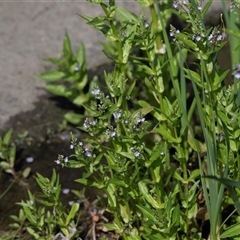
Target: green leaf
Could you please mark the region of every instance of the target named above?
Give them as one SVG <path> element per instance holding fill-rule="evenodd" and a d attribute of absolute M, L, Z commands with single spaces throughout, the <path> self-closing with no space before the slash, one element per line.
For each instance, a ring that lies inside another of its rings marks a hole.
<path fill-rule="evenodd" d="M 115 208 L 117 203 L 116 196 L 116 189 L 114 185 L 115 184 L 108 184 L 106 190 L 106 192 L 105 192 L 107 196 L 108 202 L 110 206 L 110 207 L 114 207 Z"/>
<path fill-rule="evenodd" d="M 141 107 L 148 109 L 152 108 L 151 109 L 151 113 L 156 119 L 160 121 L 165 120 L 166 120 L 166 117 L 163 116 L 158 113 L 153 106 L 151 106 L 148 102 L 141 100 L 139 100 L 138 103 Z"/>
<path fill-rule="evenodd" d="M 64 236 L 69 236 L 69 233 L 68 228 L 64 227 L 60 227 L 61 230 Z M 67 239 L 65 237 L 62 239 Z M 62 237 L 61 236 L 61 238 L 62 238 Z"/>
<path fill-rule="evenodd" d="M 10 142 L 12 136 L 13 130 L 12 128 L 8 130 L 3 139 L 3 144 L 6 146 L 8 146 Z"/>
<path fill-rule="evenodd" d="M 138 184 L 139 189 L 140 193 L 141 193 L 148 203 L 149 203 L 155 208 L 159 209 L 163 207 L 162 204 L 156 202 L 156 200 L 152 197 L 150 192 L 148 190 L 146 183 L 145 183 L 142 181 L 141 180 Z"/>
<path fill-rule="evenodd" d="M 61 64 L 61 60 L 60 60 L 56 58 L 45 58 L 42 60 L 49 62 L 50 62 L 56 65 L 60 65 Z"/>
<path fill-rule="evenodd" d="M 193 170 L 188 180 L 188 182 L 195 181 L 197 177 L 198 178 L 200 175 L 200 169 L 196 169 L 194 170 Z"/>
<path fill-rule="evenodd" d="M 32 228 L 28 227 L 26 228 L 28 232 L 28 233 L 34 237 L 36 239 L 40 239 L 39 233 L 38 235 Z"/>
<path fill-rule="evenodd" d="M 204 20 L 204 18 L 212 4 L 212 0 L 208 0 L 205 5 L 202 11 L 202 17 Z"/>
<path fill-rule="evenodd" d="M 240 230 L 240 223 L 238 223 L 229 227 L 222 233 L 220 237 L 223 238 L 227 238 L 237 236 L 239 237 L 240 235 L 239 228 Z"/>
<path fill-rule="evenodd" d="M 66 76 L 64 72 L 59 71 L 55 70 L 50 70 L 52 71 L 47 71 L 37 76 L 37 78 L 50 82 L 57 81 L 61 80 Z"/>
<path fill-rule="evenodd" d="M 53 170 L 51 178 L 51 182 L 50 180 L 51 184 L 53 184 L 54 185 L 57 179 L 57 176 L 56 171 L 54 168 Z"/>
<path fill-rule="evenodd" d="M 72 54 L 71 44 L 70 39 L 67 32 L 66 31 L 63 43 L 63 56 L 71 56 Z"/>
<path fill-rule="evenodd" d="M 221 183 L 222 184 L 224 184 L 227 188 L 229 192 L 229 194 L 234 202 L 235 205 L 237 209 L 239 214 L 240 214 L 240 203 L 238 199 L 238 197 L 234 189 L 235 187 L 240 188 L 240 182 L 225 178 L 220 178 L 213 176 L 205 176 L 206 178 L 213 179 Z"/>
<path fill-rule="evenodd" d="M 156 145 L 155 146 L 152 153 L 151 152 L 151 156 L 149 160 L 151 162 L 155 161 L 158 157 L 159 159 L 160 154 L 162 150 L 162 145 L 158 144 Z"/>
<path fill-rule="evenodd" d="M 199 74 L 198 73 L 187 68 L 183 68 L 184 72 L 185 71 L 187 75 L 185 75 L 185 77 L 191 80 L 192 80 L 197 84 L 201 84 L 201 78 Z"/>
<path fill-rule="evenodd" d="M 163 138 L 168 141 L 172 143 L 181 143 L 182 139 L 180 137 L 176 138 L 173 137 L 168 129 L 166 129 L 166 126 L 162 125 L 160 125 L 157 129 L 156 127 L 156 132 L 157 132 L 162 135 Z"/>
<path fill-rule="evenodd" d="M 154 2 L 153 0 L 135 0 L 143 7 L 147 7 L 151 6 Z"/>
<path fill-rule="evenodd" d="M 64 115 L 64 119 L 65 119 L 72 124 L 75 125 L 79 124 L 84 117 L 83 115 L 72 112 L 69 112 Z"/>
<path fill-rule="evenodd" d="M 225 30 L 227 34 L 229 34 L 235 36 L 235 37 L 240 39 L 240 34 L 239 30 L 228 29 L 226 28 Z"/>
<path fill-rule="evenodd" d="M 230 70 L 229 69 L 227 70 L 219 70 L 218 73 L 215 73 L 214 81 L 213 86 L 213 90 L 217 89 L 222 81 L 225 79 Z"/>
<path fill-rule="evenodd" d="M 191 40 L 189 38 L 187 35 L 181 32 L 176 35 L 177 39 L 181 41 L 183 43 L 188 47 L 193 50 L 197 52 L 199 51 L 198 45 Z"/>
<path fill-rule="evenodd" d="M 207 151 L 207 149 L 206 144 L 201 143 L 200 141 L 194 138 L 193 138 L 191 133 L 188 134 L 188 140 L 187 138 L 188 143 L 193 150 L 200 153 L 206 153 Z"/>
<path fill-rule="evenodd" d="M 86 58 L 85 51 L 85 47 L 83 43 L 80 43 L 80 44 L 77 51 L 76 58 L 79 64 L 80 67 L 81 65 L 81 70 L 82 68 L 85 72 L 86 68 Z"/>
<path fill-rule="evenodd" d="M 66 86 L 62 85 L 59 85 L 49 84 L 45 86 L 46 90 L 55 95 L 66 97 L 67 97 L 67 94 L 68 90 Z"/>
<path fill-rule="evenodd" d="M 55 204 L 51 202 L 48 200 L 36 199 L 37 201 L 38 202 L 43 205 L 49 207 L 51 207 L 55 205 Z"/>
<path fill-rule="evenodd" d="M 9 161 L 12 168 L 13 168 L 15 164 L 16 150 L 16 146 L 14 146 L 10 148 L 9 155 Z"/>
<path fill-rule="evenodd" d="M 89 100 L 89 95 L 87 94 L 82 93 L 80 94 L 72 101 L 75 105 L 80 106 L 84 105 L 83 104 L 88 102 Z"/>
<path fill-rule="evenodd" d="M 135 158 L 135 157 L 132 153 L 126 152 L 119 152 L 117 153 L 129 159 L 134 160 Z"/>
<path fill-rule="evenodd" d="M 132 92 L 135 87 L 136 83 L 136 80 L 134 80 L 131 85 L 127 91 L 127 94 L 125 95 L 130 96 Z"/>
<path fill-rule="evenodd" d="M 111 178 L 108 182 L 113 184 L 119 186 L 127 188 L 128 186 L 125 182 L 125 181 L 119 179 Z"/>
<path fill-rule="evenodd" d="M 129 223 L 129 222 L 131 218 L 131 214 L 129 208 L 127 204 L 125 205 L 121 205 L 120 203 L 120 213 L 122 218 L 125 223 Z"/>
<path fill-rule="evenodd" d="M 137 204 L 136 206 L 140 209 L 143 214 L 143 216 L 154 222 L 155 224 L 159 224 L 159 223 L 156 219 L 152 210 L 146 207 L 142 206 L 141 206 Z"/>
<path fill-rule="evenodd" d="M 131 12 L 124 8 L 119 6 L 117 6 L 116 9 L 116 13 L 118 17 L 121 22 L 128 22 L 137 23 L 139 20 L 137 16 Z"/>
<path fill-rule="evenodd" d="M 127 235 L 127 240 L 141 240 L 142 239 L 140 235 L 138 230 L 135 228 L 131 229 L 131 230 L 129 234 L 131 236 L 128 237 Z"/>
<path fill-rule="evenodd" d="M 71 219 L 75 219 L 74 218 L 79 209 L 79 205 L 80 207 L 79 203 L 74 203 L 72 206 L 70 211 L 67 217 L 66 221 L 66 225 L 68 225 L 70 223 Z"/>
<path fill-rule="evenodd" d="M 240 45 L 236 47 L 233 52 L 235 52 L 240 51 Z"/>

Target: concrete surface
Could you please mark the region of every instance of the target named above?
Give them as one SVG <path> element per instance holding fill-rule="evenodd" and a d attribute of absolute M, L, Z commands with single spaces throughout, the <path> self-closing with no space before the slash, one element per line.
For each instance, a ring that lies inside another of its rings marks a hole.
<path fill-rule="evenodd" d="M 34 79 L 36 75 L 50 68 L 51 65 L 42 61 L 43 58 L 50 57 L 59 56 L 65 31 L 68 31 L 72 43 L 73 49 L 76 49 L 81 41 L 85 44 L 87 51 L 87 56 L 88 66 L 91 67 L 102 64 L 107 60 L 105 56 L 102 52 L 102 48 L 100 43 L 103 39 L 102 34 L 86 24 L 84 20 L 75 14 L 77 13 L 92 16 L 97 16 L 103 12 L 100 7 L 86 2 L 86 1 L 71 2 L 66 0 L 60 1 L 53 0 L 45 1 L 6 1 L 0 0 L 0 130 L 8 120 L 15 115 L 21 112 L 32 110 L 39 97 L 45 93 L 44 86 L 44 81 Z M 138 4 L 131 0 L 127 1 L 117 1 L 123 6 L 140 15 L 141 9 Z M 220 6 L 220 0 L 214 2 L 214 15 L 218 14 Z"/>
<path fill-rule="evenodd" d="M 87 56 L 88 66 L 91 67 L 102 64 L 107 60 L 105 56 L 102 52 L 102 48 L 100 43 L 103 39 L 103 35 L 85 23 L 85 20 L 81 19 L 76 13 L 88 15 L 93 17 L 102 14 L 102 10 L 100 6 L 93 5 L 85 1 L 78 2 L 60 1 L 8 1 L 10 2 L 0 0 L 0 130 L 10 118 L 18 113 L 30 110 L 34 107 L 33 103 L 38 100 L 39 97 L 45 93 L 43 81 L 36 80 L 35 76 L 49 68 L 50 64 L 42 61 L 43 58 L 50 57 L 59 57 L 65 32 L 67 30 L 72 42 L 72 47 L 76 50 L 80 42 L 84 42 L 87 52 Z M 129 9 L 133 9 L 135 12 L 140 14 L 141 10 L 138 4 L 133 1 L 129 2 L 121 2 L 122 5 Z"/>

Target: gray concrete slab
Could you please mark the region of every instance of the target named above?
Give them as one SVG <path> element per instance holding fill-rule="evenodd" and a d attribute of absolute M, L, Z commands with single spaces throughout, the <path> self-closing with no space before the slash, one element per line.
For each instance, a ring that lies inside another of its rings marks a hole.
<path fill-rule="evenodd" d="M 50 57 L 59 56 L 65 31 L 68 31 L 74 49 L 76 50 L 80 42 L 84 42 L 87 52 L 87 56 L 88 66 L 91 67 L 102 64 L 108 60 L 102 52 L 102 48 L 100 42 L 104 39 L 102 34 L 86 24 L 84 20 L 79 17 L 76 13 L 92 16 L 97 16 L 103 13 L 100 6 L 93 5 L 85 1 L 72 2 L 66 1 L 0 1 L 0 130 L 10 117 L 18 113 L 30 110 L 34 107 L 33 103 L 37 101 L 38 97 L 45 93 L 44 86 L 44 81 L 34 79 L 36 75 L 46 70 L 49 64 L 42 61 L 43 58 Z M 121 5 L 140 14 L 141 9 L 137 3 L 132 1 L 128 2 L 121 2 Z"/>

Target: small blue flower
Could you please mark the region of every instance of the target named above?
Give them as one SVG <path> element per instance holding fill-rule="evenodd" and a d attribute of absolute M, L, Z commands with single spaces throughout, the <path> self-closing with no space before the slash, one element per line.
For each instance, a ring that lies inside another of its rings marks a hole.
<path fill-rule="evenodd" d="M 173 3 L 173 8 L 177 8 L 178 7 L 178 3 L 179 2 L 175 1 Z"/>
<path fill-rule="evenodd" d="M 137 119 L 137 123 L 143 123 L 145 120 L 146 119 L 142 117 L 138 117 Z"/>
<path fill-rule="evenodd" d="M 94 95 L 99 95 L 100 93 L 100 89 L 97 87 L 90 92 Z"/>
<path fill-rule="evenodd" d="M 235 68 L 233 72 L 233 76 L 237 79 L 239 80 L 240 78 L 240 64 L 238 64 Z"/>
<path fill-rule="evenodd" d="M 195 39 L 195 40 L 199 42 L 201 39 L 201 37 L 200 36 L 196 36 Z"/>
<path fill-rule="evenodd" d="M 140 156 L 140 152 L 139 151 L 135 151 L 134 154 L 135 157 L 139 157 Z"/>
<path fill-rule="evenodd" d="M 121 117 L 121 113 L 120 112 L 116 112 L 114 113 L 113 114 L 114 118 L 117 119 Z"/>
<path fill-rule="evenodd" d="M 85 151 L 85 156 L 90 157 L 92 156 L 91 152 L 87 151 Z"/>

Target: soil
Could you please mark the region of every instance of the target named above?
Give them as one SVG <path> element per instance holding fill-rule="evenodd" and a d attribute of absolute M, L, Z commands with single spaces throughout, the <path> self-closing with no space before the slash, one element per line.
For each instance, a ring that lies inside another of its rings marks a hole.
<path fill-rule="evenodd" d="M 70 143 L 71 139 L 70 132 L 75 133 L 79 140 L 84 137 L 84 133 L 80 132 L 75 126 L 67 125 L 63 129 L 60 127 L 65 113 L 70 110 L 81 112 L 82 109 L 77 108 L 65 99 L 60 97 L 54 97 L 48 93 L 41 97 L 39 102 L 35 103 L 35 109 L 31 111 L 27 111 L 12 117 L 5 127 L 5 129 L 14 128 L 12 144 L 17 146 L 16 162 L 15 169 L 19 174 L 27 168 L 31 169 L 30 175 L 24 180 L 24 185 L 18 183 L 14 183 L 4 196 L 0 200 L 0 232 L 8 229 L 9 225 L 12 221 L 9 215 L 18 215 L 20 207 L 15 203 L 28 199 L 27 189 L 34 193 L 40 190 L 35 180 L 36 172 L 46 177 L 50 178 L 54 168 L 59 175 L 62 189 L 76 190 L 81 191 L 85 187 L 73 180 L 81 177 L 82 172 L 78 169 L 63 168 L 54 162 L 60 154 L 68 156 L 74 152 L 70 148 Z M 81 230 L 83 235 L 91 235 L 93 219 L 92 207 L 96 205 L 91 203 L 99 196 L 103 198 L 103 193 L 97 189 L 91 188 L 85 188 L 85 199 L 78 199 L 71 191 L 67 194 L 61 194 L 61 200 L 65 206 L 69 206 L 72 201 L 82 201 L 82 214 L 86 217 L 82 218 Z M 11 184 L 14 178 L 9 174 L 2 172 L 0 180 L 0 193 L 3 193 Z M 95 75 L 103 72 L 103 69 L 107 70 L 111 69 L 111 65 L 105 65 L 92 70 L 89 74 L 90 79 Z M 18 136 L 28 130 L 28 135 L 24 139 Z M 28 162 L 29 156 L 34 161 Z M 1 136 L 5 132 L 1 131 Z"/>

